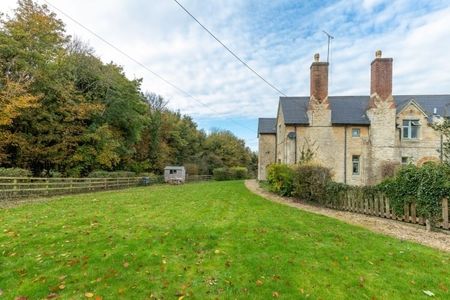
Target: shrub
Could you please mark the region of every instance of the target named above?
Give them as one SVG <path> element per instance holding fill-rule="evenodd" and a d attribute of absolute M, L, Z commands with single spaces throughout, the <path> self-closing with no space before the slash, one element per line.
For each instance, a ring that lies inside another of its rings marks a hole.
<path fill-rule="evenodd" d="M 230 169 L 226 168 L 217 168 L 213 170 L 213 176 L 214 180 L 220 181 L 231 180 L 232 176 L 231 175 Z"/>
<path fill-rule="evenodd" d="M 93 178 L 111 178 L 128 177 L 132 177 L 136 176 L 136 173 L 128 171 L 118 171 L 110 172 L 101 170 L 97 170 L 90 173 L 89 173 L 88 177 Z"/>
<path fill-rule="evenodd" d="M 190 175 L 199 175 L 199 173 L 200 169 L 198 164 L 192 163 L 188 163 L 184 164 L 185 169 L 187 174 Z"/>
<path fill-rule="evenodd" d="M 138 177 L 149 177 L 150 181 L 150 183 L 163 183 L 164 181 L 164 176 L 162 175 L 157 175 L 153 173 L 139 173 Z"/>
<path fill-rule="evenodd" d="M 239 180 L 246 179 L 248 175 L 248 171 L 247 168 L 243 167 L 232 167 L 231 169 L 230 167 L 231 177 L 234 179 Z"/>
<path fill-rule="evenodd" d="M 289 166 L 285 164 L 272 164 L 267 167 L 267 183 L 268 181 L 270 191 L 278 194 L 282 196 L 291 196 L 293 191 L 293 179 L 294 173 L 293 169 Z"/>
<path fill-rule="evenodd" d="M 319 202 L 320 203 L 324 203 L 328 200 L 327 193 L 327 186 L 331 180 L 331 173 L 330 169 L 316 164 L 310 163 L 306 163 L 298 166 L 295 170 L 293 180 L 293 194 L 297 197 L 302 200 Z"/>
<path fill-rule="evenodd" d="M 386 179 L 378 185 L 381 190 L 386 194 L 390 201 L 390 205 L 396 214 L 402 214 L 405 204 L 410 204 L 416 200 L 418 188 L 421 182 L 419 168 L 411 164 L 401 168 L 395 177 L 391 177 Z"/>
<path fill-rule="evenodd" d="M 450 168 L 444 164 L 429 163 L 424 165 L 420 168 L 413 165 L 402 167 L 396 176 L 388 179 L 379 184 L 379 188 L 384 192 L 389 199 L 395 213 L 399 214 L 403 214 L 404 205 L 416 203 L 416 209 L 418 215 L 427 219 L 432 224 L 436 223 L 439 219 L 441 215 L 441 202 L 443 198 L 450 196 Z"/>
<path fill-rule="evenodd" d="M 328 181 L 325 188 L 327 196 L 326 199 L 327 203 L 330 204 L 337 203 L 335 202 L 339 201 L 341 195 L 345 193 L 352 188 L 348 185 L 343 183 L 340 183 L 332 181 Z"/>
<path fill-rule="evenodd" d="M 400 162 L 394 161 L 383 161 L 381 165 L 381 173 L 382 179 L 395 176 L 395 175 L 399 170 L 401 167 L 401 166 Z"/>
<path fill-rule="evenodd" d="M 32 172 L 28 170 L 19 168 L 0 168 L 0 177 L 30 177 L 32 176 Z"/>

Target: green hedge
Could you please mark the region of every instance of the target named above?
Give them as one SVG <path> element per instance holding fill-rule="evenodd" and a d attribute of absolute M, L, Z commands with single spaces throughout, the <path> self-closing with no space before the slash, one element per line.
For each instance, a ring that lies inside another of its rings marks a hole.
<path fill-rule="evenodd" d="M 218 181 L 233 180 L 239 180 L 246 179 L 248 175 L 248 172 L 247 168 L 243 167 L 235 167 L 229 168 L 223 167 L 225 168 L 217 168 L 213 170 L 213 179 Z"/>
<path fill-rule="evenodd" d="M 413 165 L 409 165 L 401 168 L 395 176 L 384 181 L 379 185 L 379 189 L 383 191 L 389 199 L 391 206 L 397 214 L 403 214 L 403 209 L 406 204 L 415 203 L 418 216 L 428 219 L 432 224 L 438 222 L 441 216 L 442 211 L 441 202 L 443 198 L 450 196 L 450 167 L 446 164 L 441 164 L 429 163 L 421 167 L 417 167 Z"/>
<path fill-rule="evenodd" d="M 136 176 L 136 173 L 135 172 L 125 171 L 117 171 L 111 172 L 99 170 L 98 171 L 94 171 L 90 173 L 89 173 L 88 177 L 93 178 L 111 178 L 128 177 L 132 177 Z"/>
<path fill-rule="evenodd" d="M 305 163 L 307 164 L 302 164 L 296 167 L 294 171 L 293 184 L 293 195 L 297 198 L 308 201 L 312 201 L 321 203 L 325 203 L 327 199 L 327 187 L 328 183 L 332 181 L 331 178 L 331 173 L 330 169 L 316 164 L 310 163 Z"/>
<path fill-rule="evenodd" d="M 240 180 L 245 179 L 247 179 L 248 175 L 248 171 L 247 168 L 243 167 L 232 167 L 231 169 L 230 167 L 231 177 L 234 179 Z"/>
<path fill-rule="evenodd" d="M 267 167 L 267 181 L 269 185 L 269 190 L 282 196 L 291 196 L 293 191 L 293 181 L 294 171 L 289 165 L 283 164 L 272 164 Z"/>
<path fill-rule="evenodd" d="M 32 172 L 28 170 L 19 168 L 0 168 L 0 177 L 30 177 L 32 176 Z"/>

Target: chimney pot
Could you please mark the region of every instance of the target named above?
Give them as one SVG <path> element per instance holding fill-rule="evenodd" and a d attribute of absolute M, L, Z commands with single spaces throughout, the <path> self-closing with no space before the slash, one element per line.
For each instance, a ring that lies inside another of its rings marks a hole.
<path fill-rule="evenodd" d="M 318 53 L 317 52 L 314 56 L 314 60 L 315 62 L 319 62 L 320 58 L 320 54 Z"/>
<path fill-rule="evenodd" d="M 376 58 L 381 58 L 382 56 L 382 51 L 381 50 L 377 50 L 375 54 Z"/>

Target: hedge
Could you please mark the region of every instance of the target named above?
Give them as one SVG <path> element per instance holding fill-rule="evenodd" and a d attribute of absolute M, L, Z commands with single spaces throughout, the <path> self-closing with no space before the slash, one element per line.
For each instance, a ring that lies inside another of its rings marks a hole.
<path fill-rule="evenodd" d="M 218 181 L 233 180 L 239 180 L 246 179 L 248 175 L 248 171 L 247 168 L 243 167 L 232 167 L 230 168 L 225 167 L 221 168 L 217 168 L 213 170 L 213 179 Z"/>
<path fill-rule="evenodd" d="M 0 168 L 0 177 L 30 177 L 32 176 L 32 172 L 28 170 L 19 168 Z"/>
<path fill-rule="evenodd" d="M 136 173 L 135 172 L 125 171 L 117 171 L 111 172 L 99 170 L 89 173 L 88 177 L 93 178 L 110 178 L 129 177 L 135 177 L 136 175 Z"/>
<path fill-rule="evenodd" d="M 328 183 L 332 181 L 331 176 L 331 169 L 312 163 L 306 163 L 300 165 L 296 167 L 294 171 L 293 182 L 293 195 L 297 198 L 302 200 L 318 202 L 324 204 L 327 199 L 327 187 Z"/>
<path fill-rule="evenodd" d="M 285 164 L 272 164 L 267 167 L 267 181 L 269 185 L 269 190 L 282 196 L 292 196 L 293 188 L 293 177 L 294 173 L 293 169 L 289 166 Z"/>

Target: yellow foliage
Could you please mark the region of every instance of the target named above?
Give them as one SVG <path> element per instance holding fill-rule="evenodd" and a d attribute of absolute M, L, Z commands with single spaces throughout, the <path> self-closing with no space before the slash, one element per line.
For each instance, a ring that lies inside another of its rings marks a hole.
<path fill-rule="evenodd" d="M 41 97 L 33 95 L 27 92 L 27 88 L 30 82 L 13 81 L 7 78 L 6 79 L 0 92 L 0 126 L 9 125 L 13 122 L 14 118 L 18 117 L 25 109 L 36 107 L 39 105 L 39 101 Z"/>

